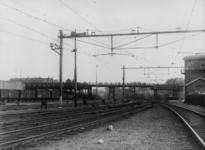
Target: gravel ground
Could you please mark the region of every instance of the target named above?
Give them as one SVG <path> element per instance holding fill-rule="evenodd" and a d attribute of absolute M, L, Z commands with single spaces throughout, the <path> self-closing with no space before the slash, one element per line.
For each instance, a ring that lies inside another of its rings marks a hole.
<path fill-rule="evenodd" d="M 61 140 L 49 140 L 39 143 L 36 147 L 30 148 L 26 147 L 20 149 L 27 150 L 182 150 L 197 149 L 195 146 L 197 145 L 187 130 L 181 122 L 171 113 L 170 113 L 164 108 L 157 106 L 153 108 L 146 111 L 140 112 L 130 117 L 120 121 L 116 121 L 111 123 L 114 129 L 111 131 L 106 130 L 109 124 L 105 124 L 88 131 L 67 137 L 65 137 Z M 97 143 L 100 138 L 104 141 L 102 144 Z"/>

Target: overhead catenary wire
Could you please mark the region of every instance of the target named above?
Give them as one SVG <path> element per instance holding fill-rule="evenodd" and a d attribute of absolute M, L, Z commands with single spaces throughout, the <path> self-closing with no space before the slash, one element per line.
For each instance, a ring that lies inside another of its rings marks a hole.
<path fill-rule="evenodd" d="M 150 34 L 146 36 L 136 40 L 130 42 L 116 47 L 113 48 L 116 49 L 124 46 L 138 41 L 148 37 L 152 35 L 153 34 Z"/>
<path fill-rule="evenodd" d="M 48 38 L 53 39 L 51 40 L 56 40 L 56 39 L 46 35 L 45 34 L 33 29 L 29 27 L 18 23 L 10 20 L 6 18 L 0 16 L 0 18 L 15 24 L 25 28 L 39 34 Z"/>
<path fill-rule="evenodd" d="M 109 24 L 115 26 L 116 27 L 120 27 L 118 26 L 117 26 L 111 23 L 105 21 L 99 18 L 96 18 L 82 12 L 77 11 L 78 13 L 90 18 L 97 20 L 98 20 L 105 23 L 105 24 Z M 97 30 L 96 30 L 88 29 L 94 32 L 99 31 Z M 105 32 L 107 31 L 103 31 L 101 32 Z M 86 30 L 85 28 L 84 30 Z"/>
<path fill-rule="evenodd" d="M 107 67 L 105 68 L 107 68 L 119 76 L 123 76 L 121 75 L 106 65 L 106 63 L 110 65 L 112 64 L 110 64 L 103 60 L 98 58 L 95 59 L 97 60 L 105 66 Z M 112 66 L 113 66 L 114 65 L 112 65 Z M 118 69 L 119 69 L 119 68 L 118 67 Z"/>
<path fill-rule="evenodd" d="M 0 29 L 0 31 L 8 34 L 16 36 L 29 40 L 37 42 L 48 45 L 50 44 L 48 43 L 34 39 L 20 35 L 13 33 L 5 31 Z"/>
<path fill-rule="evenodd" d="M 125 25 L 115 17 L 110 13 L 103 8 L 103 7 L 96 3 L 98 2 L 94 1 L 94 5 L 95 4 L 108 14 L 110 14 L 108 15 L 114 18 L 114 19 L 125 27 L 126 25 Z M 126 27 L 126 28 L 127 28 L 128 27 Z"/>
<path fill-rule="evenodd" d="M 82 19 L 88 23 L 88 24 L 92 26 L 99 31 L 101 32 L 103 32 L 98 29 L 92 24 L 80 15 L 78 14 L 79 13 L 67 5 L 63 2 L 61 1 L 63 0 L 59 0 L 59 1 L 72 11 Z M 110 39 L 109 36 L 108 38 Z M 115 43 L 118 45 L 116 42 Z M 109 49 L 110 49 L 110 48 L 109 47 Z"/>
<path fill-rule="evenodd" d="M 36 13 L 48 18 L 50 18 L 56 20 L 58 22 L 60 22 L 66 25 L 67 27 L 69 24 L 64 22 L 49 15 L 44 13 L 42 13 L 32 8 L 26 7 L 28 6 L 22 5 L 22 4 L 17 2 L 16 0 L 12 0 L 12 2 L 21 6 Z M 72 28 L 73 28 L 73 27 L 72 26 Z"/>
<path fill-rule="evenodd" d="M 13 23 L 23 27 L 34 32 L 46 37 L 53 40 L 56 40 L 56 44 L 57 44 L 58 38 L 56 39 L 49 36 L 45 34 L 31 28 L 26 26 L 10 20 L 6 18 L 0 16 L 0 18 L 4 19 L 5 20 Z M 39 42 L 44 44 L 46 43 L 35 39 L 34 39 L 20 35 L 13 33 L 2 30 L 1 31 L 6 33 L 9 34 L 13 35 L 26 39 L 31 40 L 37 42 Z M 70 46 L 70 45 L 64 42 L 64 44 Z M 47 43 L 48 45 L 50 44 L 48 43 Z"/>
<path fill-rule="evenodd" d="M 104 33 L 96 27 L 91 23 L 88 21 L 83 17 L 79 14 L 78 13 L 78 12 L 73 9 L 66 4 L 67 3 L 62 2 L 62 0 L 58 0 L 63 4 L 65 5 L 63 6 L 65 6 L 70 10 L 73 12 L 82 19 L 86 22 L 91 26 L 93 27 L 98 31 L 102 33 Z M 111 38 L 107 37 L 105 37 L 109 39 Z"/>
<path fill-rule="evenodd" d="M 29 17 L 40 21 L 48 24 L 56 27 L 67 31 L 72 31 L 70 30 L 69 30 L 65 28 L 59 26 L 48 21 L 47 21 L 44 19 L 39 18 L 35 16 L 22 11 L 18 9 L 14 8 L 10 6 L 0 2 L 0 4 L 6 7 L 21 13 Z"/>
<path fill-rule="evenodd" d="M 76 11 L 70 7 L 65 3 L 61 0 L 59 0 L 61 3 L 73 12 L 82 19 L 90 25 L 96 29 L 101 32 L 100 30 L 96 28 L 93 24 L 88 21 L 80 15 L 79 15 L 77 11 Z"/>
<path fill-rule="evenodd" d="M 204 33 L 205 32 L 201 32 L 199 33 L 185 37 L 171 42 L 160 45 L 157 47 L 159 48 L 173 43 L 178 42 L 182 40 L 190 38 Z"/>
<path fill-rule="evenodd" d="M 100 47 L 107 49 L 111 49 L 108 47 L 106 47 L 101 45 L 95 44 L 81 40 L 77 39 L 77 41 L 88 44 Z M 73 38 L 72 40 L 74 40 Z"/>
<path fill-rule="evenodd" d="M 174 64 L 178 56 L 180 51 L 181 51 L 184 40 L 183 39 L 187 38 L 186 37 L 186 32 L 183 37 L 179 50 L 175 58 L 174 59 L 173 63 L 172 61 L 172 66 Z M 186 30 L 188 30 L 192 16 L 193 13 L 196 5 L 197 0 L 195 0 L 195 2 L 190 15 L 189 17 L 188 24 Z"/>

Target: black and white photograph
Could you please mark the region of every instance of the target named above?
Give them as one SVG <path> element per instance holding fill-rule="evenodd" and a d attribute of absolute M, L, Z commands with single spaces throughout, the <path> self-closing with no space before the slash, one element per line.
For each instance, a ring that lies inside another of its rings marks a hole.
<path fill-rule="evenodd" d="M 0 150 L 205 150 L 205 33 L 205 0 L 199 0 L 0 0 Z"/>

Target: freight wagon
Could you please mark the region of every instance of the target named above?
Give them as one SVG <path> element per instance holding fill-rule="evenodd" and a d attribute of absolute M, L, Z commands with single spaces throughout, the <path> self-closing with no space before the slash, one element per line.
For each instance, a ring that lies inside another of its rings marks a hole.
<path fill-rule="evenodd" d="M 11 90 L 1 89 L 0 92 L 0 98 L 4 101 L 8 101 L 9 102 L 13 100 L 19 99 L 20 97 L 19 98 L 20 95 L 19 90 Z"/>
<path fill-rule="evenodd" d="M 35 90 L 12 90 L 0 89 L 0 101 L 4 101 L 11 102 L 17 101 L 16 100 L 25 102 L 32 101 L 40 101 L 41 99 L 45 99 L 49 101 L 57 101 L 59 98 L 59 90 L 45 90 L 41 89 Z M 63 100 L 69 100 L 73 99 L 73 94 L 71 94 L 67 92 L 63 92 Z"/>

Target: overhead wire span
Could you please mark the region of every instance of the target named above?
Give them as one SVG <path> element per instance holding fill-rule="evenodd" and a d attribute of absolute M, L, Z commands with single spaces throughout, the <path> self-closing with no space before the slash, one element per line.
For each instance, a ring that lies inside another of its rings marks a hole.
<path fill-rule="evenodd" d="M 182 40 L 179 50 L 172 64 L 173 65 L 177 58 L 179 54 L 179 53 L 181 50 L 184 40 L 186 37 L 186 31 L 185 33 Z M 189 17 L 188 24 L 186 30 L 188 30 L 192 16 L 193 12 L 194 11 L 197 0 L 195 0 L 195 2 L 190 15 Z"/>
<path fill-rule="evenodd" d="M 48 43 L 37 40 L 27 37 L 23 36 L 13 33 L 5 31 L 0 29 L 0 31 L 5 33 L 9 34 L 20 37 L 26 39 L 37 42 L 48 45 L 50 44 Z"/>
<path fill-rule="evenodd" d="M 84 51 L 80 49 L 77 50 L 77 54 L 80 51 L 81 54 L 86 54 L 86 55 L 93 57 L 93 55 L 85 51 Z M 63 48 L 63 49 L 66 49 L 72 51 L 73 49 Z M 72 48 L 75 48 L 71 46 Z M 65 43 L 66 44 L 66 43 Z M 70 46 L 70 45 L 69 46 Z"/>
<path fill-rule="evenodd" d="M 30 17 L 43 22 L 49 24 L 58 28 L 63 29 L 68 31 L 72 31 L 65 28 L 63 28 L 57 25 L 45 20 L 39 18 L 34 16 L 34 15 L 29 14 L 18 9 L 12 7 L 0 2 L 0 4 L 14 10 L 28 16 L 29 17 Z"/>
<path fill-rule="evenodd" d="M 107 24 L 109 24 L 115 26 L 115 27 L 119 27 L 120 26 L 116 26 L 116 25 L 105 21 L 98 18 L 96 18 L 87 14 L 83 13 L 78 11 L 78 13 L 90 18 L 98 20 Z M 99 30 L 95 30 L 89 29 L 94 32 L 98 31 Z M 101 32 L 105 32 L 107 31 L 103 31 Z"/>
<path fill-rule="evenodd" d="M 105 55 L 118 55 L 131 56 L 131 55 L 120 53 L 106 53 L 104 54 L 100 54 L 92 55 L 95 57 Z"/>
<path fill-rule="evenodd" d="M 136 74 L 131 73 L 134 72 L 140 74 L 141 74 L 141 73 L 131 70 L 127 70 L 127 74 L 128 73 L 136 77 Z M 142 79 L 144 82 L 144 78 L 143 77 L 137 76 L 138 77 Z"/>
<path fill-rule="evenodd" d="M 1 18 L 5 20 L 13 23 L 23 27 L 37 33 L 50 39 L 55 40 L 56 40 L 56 45 L 58 40 L 58 39 L 59 38 L 55 39 L 44 34 L 29 27 L 23 25 L 10 20 L 3 17 L 0 17 Z M 21 35 L 19 35 L 5 31 L 1 30 L 3 32 L 14 35 L 19 37 L 24 38 L 35 41 L 35 42 L 46 43 L 44 42 L 33 39 L 29 38 L 30 37 L 25 37 Z M 72 47 L 72 46 L 64 42 L 64 44 L 69 46 Z M 91 53 L 90 55 L 92 56 Z"/>
<path fill-rule="evenodd" d="M 104 63 L 102 59 L 97 58 L 97 60 L 101 63 L 107 68 L 119 76 L 121 76 L 121 75 L 106 65 L 105 63 L 107 63 L 107 62 L 104 61 Z M 110 63 L 108 63 L 108 64 L 109 64 Z"/>
<path fill-rule="evenodd" d="M 44 34 L 40 32 L 29 27 L 18 23 L 10 20 L 6 18 L 0 16 L 0 18 L 1 18 L 12 23 L 16 24 L 25 28 L 32 31 L 37 33 L 48 38 L 52 39 L 53 40 L 57 40 Z"/>
<path fill-rule="evenodd" d="M 73 9 L 66 4 L 61 0 L 59 0 L 61 3 L 73 12 L 78 16 L 85 21 L 90 25 L 96 29 L 101 32 L 99 29 L 98 29 L 92 24 L 80 15 L 79 16 L 78 12 Z"/>
<path fill-rule="evenodd" d="M 144 64 L 140 61 L 137 59 L 135 55 L 127 51 L 125 51 L 131 55 L 129 56 L 132 56 L 134 58 L 140 63 L 144 66 Z"/>
<path fill-rule="evenodd" d="M 148 37 L 152 35 L 153 34 L 150 34 L 146 36 L 136 40 L 130 42 L 119 46 L 112 48 L 114 49 L 118 49 L 116 48 L 123 47 L 124 46 L 135 42 Z"/>
<path fill-rule="evenodd" d="M 123 50 L 134 49 L 146 49 L 157 48 L 155 47 L 134 47 L 130 48 L 117 48 L 113 50 L 125 51 Z"/>
<path fill-rule="evenodd" d="M 39 12 L 31 8 L 25 6 L 17 2 L 15 1 L 17 0 L 13 0 L 12 2 L 17 4 L 23 7 L 32 11 L 41 15 L 45 17 L 48 17 L 55 20 L 59 22 L 61 22 L 66 25 L 70 25 L 60 20 L 50 16 L 44 13 Z"/>
<path fill-rule="evenodd" d="M 88 39 L 98 43 L 102 44 L 106 46 L 111 46 L 104 43 L 98 41 L 91 38 L 88 38 Z"/>
<path fill-rule="evenodd" d="M 159 45 L 158 48 L 171 44 L 179 41 L 193 37 L 204 33 L 205 32 L 201 32 L 190 36 L 188 36 L 184 38 L 173 41 L 162 45 Z"/>
<path fill-rule="evenodd" d="M 82 19 L 86 22 L 93 27 L 98 31 L 102 33 L 104 33 L 96 27 L 91 23 L 88 21 L 83 17 L 76 11 L 63 2 L 61 1 L 63 0 L 58 0 L 63 4 L 69 9 Z M 105 37 L 109 39 L 111 38 L 107 37 Z M 116 41 L 115 43 L 117 44 Z"/>
<path fill-rule="evenodd" d="M 116 18 L 110 13 L 103 8 L 102 9 L 102 5 L 101 7 L 100 5 L 95 2 L 97 1 L 94 1 L 94 5 L 95 4 L 108 14 L 109 14 L 109 16 L 113 17 L 113 18 L 125 27 L 127 25 L 125 25 L 120 21 Z"/>
<path fill-rule="evenodd" d="M 76 39 L 77 41 L 88 44 L 93 45 L 104 48 L 111 50 L 109 49 L 111 48 L 107 47 L 100 45 L 95 44 L 88 42 L 82 40 Z M 74 40 L 73 38 L 72 40 Z"/>
<path fill-rule="evenodd" d="M 92 57 L 92 55 L 81 52 L 77 51 L 77 53 L 78 53 Z"/>

